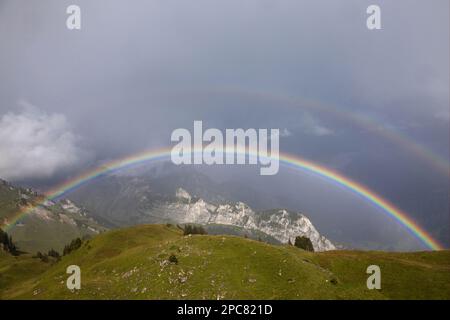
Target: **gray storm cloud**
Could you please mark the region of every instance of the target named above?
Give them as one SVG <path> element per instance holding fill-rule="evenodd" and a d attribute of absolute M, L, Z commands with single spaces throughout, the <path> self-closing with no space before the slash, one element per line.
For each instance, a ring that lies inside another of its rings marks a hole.
<path fill-rule="evenodd" d="M 24 110 L 18 113 L 9 112 L 1 116 L 0 121 L 0 176 L 10 180 L 17 180 L 43 178 L 48 178 L 61 171 L 66 170 L 78 164 L 80 159 L 81 151 L 77 146 L 77 138 L 71 131 L 67 120 L 65 116 L 61 114 L 47 114 L 34 107 L 27 106 Z"/>
<path fill-rule="evenodd" d="M 449 154 L 449 0 L 397 0 L 331 0 L 327 1 L 269 0 L 153 0 L 95 0 L 43 0 L 39 1 L 0 0 L 0 114 L 2 128 L 39 127 L 45 117 L 59 124 L 39 139 L 31 134 L 16 144 L 8 133 L 0 142 L 0 177 L 49 177 L 49 186 L 59 179 L 81 158 L 75 135 L 83 135 L 83 149 L 95 151 L 95 162 L 119 158 L 148 149 L 170 145 L 170 133 L 177 128 L 190 128 L 195 120 L 202 120 L 208 128 L 280 128 L 280 151 L 295 154 L 330 167 L 371 188 L 406 211 L 424 226 L 449 243 L 448 178 L 435 171 L 433 165 L 416 157 L 405 149 L 352 121 L 352 115 L 361 115 L 446 159 Z M 334 230 L 343 225 L 354 231 L 365 221 L 358 220 L 374 212 L 371 208 L 357 209 L 353 197 L 346 207 L 341 193 L 333 199 L 323 196 L 320 189 L 314 189 L 319 180 L 280 174 L 271 180 L 273 193 L 281 196 L 280 205 L 308 210 L 323 230 Z M 382 12 L 382 30 L 368 31 L 366 25 L 366 7 L 372 4 L 380 5 Z M 81 7 L 82 30 L 72 31 L 66 28 L 66 7 L 75 3 Z M 39 116 L 13 112 L 12 107 L 19 97 L 25 97 L 43 109 Z M 255 185 L 260 193 L 267 188 L 268 182 L 224 173 L 225 177 L 236 179 L 235 184 Z M 310 99 L 326 106 L 325 111 L 306 104 Z M 46 150 L 39 158 L 25 150 Z M 369 227 L 374 232 L 385 225 L 380 222 Z M 287 186 L 287 176 L 293 178 L 292 187 Z M 289 104 L 290 97 L 299 103 Z"/>

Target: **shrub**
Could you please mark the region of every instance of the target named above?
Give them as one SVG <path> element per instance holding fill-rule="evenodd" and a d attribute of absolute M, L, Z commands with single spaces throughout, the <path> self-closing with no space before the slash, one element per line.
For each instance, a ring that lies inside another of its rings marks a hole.
<path fill-rule="evenodd" d="M 34 257 L 33 255 L 33 258 L 38 258 L 43 262 L 47 263 L 49 260 L 47 255 L 46 254 L 42 254 L 39 250 Z"/>
<path fill-rule="evenodd" d="M 176 256 L 173 254 L 171 255 L 170 255 L 168 260 L 169 260 L 170 263 L 174 264 L 178 264 L 178 260 Z"/>
<path fill-rule="evenodd" d="M 184 230 L 184 235 L 195 234 L 207 234 L 206 230 L 201 226 L 191 225 L 185 225 Z"/>
<path fill-rule="evenodd" d="M 52 249 L 48 251 L 48 256 L 58 259 L 60 258 L 60 255 L 56 250 Z"/>
<path fill-rule="evenodd" d="M 295 242 L 294 244 L 295 246 L 304 250 L 313 252 L 314 250 L 311 240 L 307 237 L 303 236 L 298 236 L 295 238 Z"/>

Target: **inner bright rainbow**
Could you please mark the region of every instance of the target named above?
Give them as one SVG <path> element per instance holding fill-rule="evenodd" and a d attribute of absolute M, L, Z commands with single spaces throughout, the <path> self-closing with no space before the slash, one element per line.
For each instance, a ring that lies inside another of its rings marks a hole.
<path fill-rule="evenodd" d="M 428 248 L 434 250 L 442 250 L 445 248 L 425 230 L 403 211 L 392 204 L 387 200 L 365 186 L 352 180 L 337 172 L 320 165 L 304 159 L 298 156 L 285 153 L 280 153 L 279 157 L 280 163 L 296 170 L 306 171 L 327 179 L 336 183 L 340 186 L 360 196 L 368 202 L 376 207 L 399 223 L 411 234 L 420 241 Z M 171 148 L 169 147 L 147 151 L 109 162 L 94 169 L 86 172 L 57 186 L 46 193 L 46 197 L 39 203 L 42 204 L 47 200 L 54 200 L 60 198 L 75 189 L 88 182 L 105 175 L 119 171 L 144 163 L 149 163 L 163 161 L 170 159 Z M 18 212 L 5 229 L 12 228 L 20 219 L 33 211 L 35 207 L 27 207 Z M 255 154 L 255 151 L 249 150 L 238 150 L 238 153 Z"/>

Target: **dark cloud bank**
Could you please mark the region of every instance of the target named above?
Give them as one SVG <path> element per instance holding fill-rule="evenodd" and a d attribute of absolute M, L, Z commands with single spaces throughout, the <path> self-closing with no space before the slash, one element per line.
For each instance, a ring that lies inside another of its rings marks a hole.
<path fill-rule="evenodd" d="M 192 128 L 193 120 L 203 120 L 206 126 L 220 128 L 281 128 L 281 151 L 300 155 L 337 170 L 368 186 L 409 213 L 443 242 L 449 244 L 449 181 L 431 163 L 417 157 L 391 140 L 352 120 L 354 116 L 365 118 L 393 132 L 406 137 L 447 161 L 449 155 L 449 1 L 377 1 L 382 9 L 382 30 L 371 32 L 365 27 L 366 9 L 373 1 L 142 1 L 76 1 L 82 10 L 82 30 L 70 31 L 65 28 L 65 9 L 71 1 L 13 1 L 0 2 L 0 176 L 44 188 L 105 160 L 118 158 L 143 150 L 170 144 L 170 132 L 179 127 Z M 277 177 L 259 177 L 255 168 L 199 168 L 219 181 L 253 187 L 258 192 L 271 193 L 272 204 L 305 211 L 323 232 L 338 238 L 364 242 L 399 243 L 398 248 L 415 249 L 423 247 L 392 222 L 359 198 L 319 179 L 283 168 Z"/>

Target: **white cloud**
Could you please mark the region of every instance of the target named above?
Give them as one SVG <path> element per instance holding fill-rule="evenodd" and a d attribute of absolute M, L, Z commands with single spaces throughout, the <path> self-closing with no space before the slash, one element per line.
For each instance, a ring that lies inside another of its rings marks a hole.
<path fill-rule="evenodd" d="M 319 123 L 319 121 L 309 114 L 305 113 L 303 117 L 301 119 L 300 125 L 304 132 L 311 135 L 320 136 L 324 136 L 334 134 L 333 130 L 330 129 L 326 127 Z"/>
<path fill-rule="evenodd" d="M 449 122 L 450 120 L 450 113 L 448 109 L 444 110 L 434 113 L 434 117 L 437 119 L 445 122 Z"/>
<path fill-rule="evenodd" d="M 78 164 L 81 154 L 81 150 L 76 146 L 77 138 L 70 130 L 66 117 L 61 114 L 47 114 L 25 102 L 21 102 L 22 106 L 26 108 L 21 113 L 7 113 L 1 116 L 0 121 L 0 177 L 9 180 L 16 180 L 34 178 L 48 178 L 57 173 L 70 168 Z"/>
<path fill-rule="evenodd" d="M 292 135 L 292 133 L 286 128 L 285 128 L 281 130 L 280 135 L 282 137 L 288 137 Z"/>
<path fill-rule="evenodd" d="M 278 133 L 272 132 L 268 140 L 281 137 L 288 137 L 292 135 L 292 133 L 286 128 L 282 128 L 284 129 L 280 129 Z"/>

